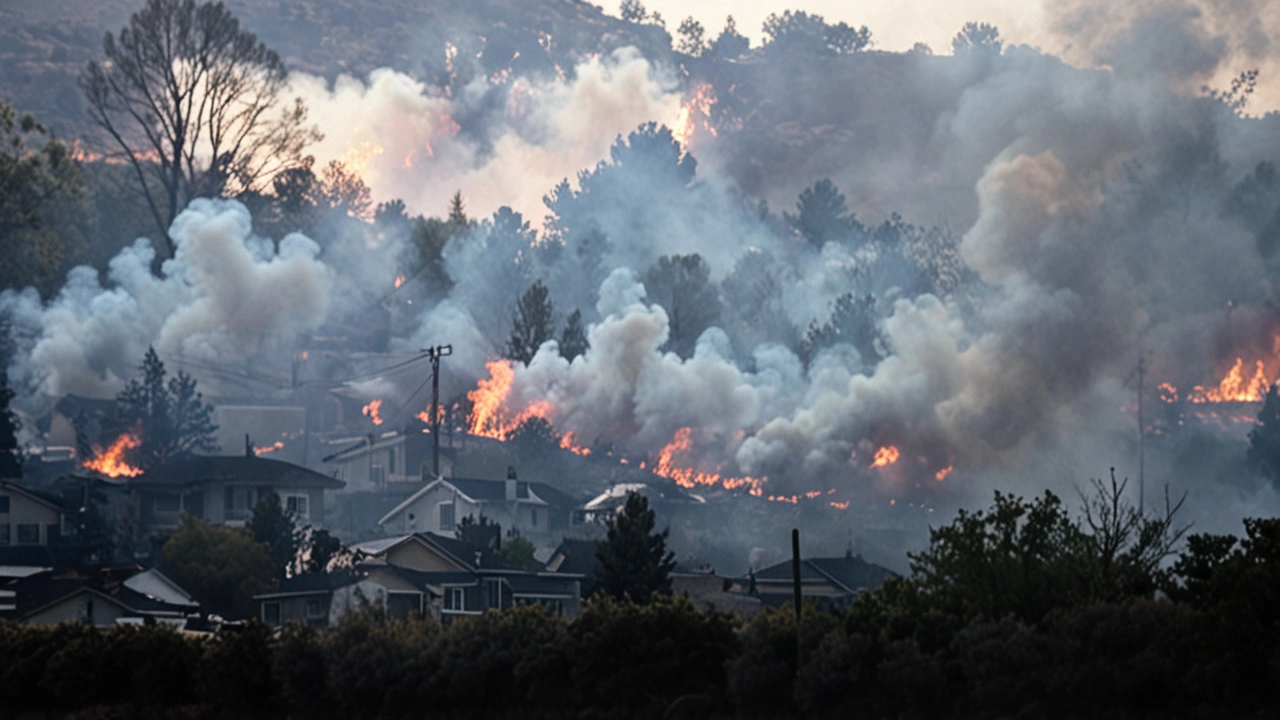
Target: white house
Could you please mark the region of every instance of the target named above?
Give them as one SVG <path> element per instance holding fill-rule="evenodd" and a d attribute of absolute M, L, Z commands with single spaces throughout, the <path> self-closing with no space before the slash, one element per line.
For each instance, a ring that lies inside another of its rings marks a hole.
<path fill-rule="evenodd" d="M 469 516 L 478 519 L 483 515 L 507 530 L 514 529 L 533 541 L 546 540 L 568 529 L 575 504 L 571 498 L 550 485 L 520 481 L 513 478 L 504 481 L 463 478 L 441 478 L 427 484 L 385 515 L 378 523 L 387 533 L 406 534 L 426 532 L 452 536 L 462 519 Z"/>

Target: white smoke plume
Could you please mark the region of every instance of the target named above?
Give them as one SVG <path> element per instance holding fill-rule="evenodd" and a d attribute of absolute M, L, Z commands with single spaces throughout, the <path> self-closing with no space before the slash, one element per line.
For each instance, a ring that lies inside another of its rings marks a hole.
<path fill-rule="evenodd" d="M 150 269 L 156 253 L 150 241 L 140 238 L 111 261 L 105 288 L 92 268 L 74 268 L 60 294 L 43 306 L 34 291 L 0 294 L 0 307 L 13 315 L 16 335 L 23 344 L 15 360 L 14 377 L 18 384 L 55 399 L 68 392 L 99 398 L 114 395 L 135 372 L 148 346 L 154 346 L 163 359 L 185 359 L 207 364 L 245 365 L 245 358 L 272 358 L 290 349 L 297 334 L 318 327 L 328 313 L 334 271 L 319 260 L 320 246 L 300 233 L 283 238 L 276 249 L 270 241 L 252 235 L 250 213 L 237 201 L 196 200 L 175 220 L 170 233 L 176 245 L 175 257 L 164 262 L 158 278 Z"/>

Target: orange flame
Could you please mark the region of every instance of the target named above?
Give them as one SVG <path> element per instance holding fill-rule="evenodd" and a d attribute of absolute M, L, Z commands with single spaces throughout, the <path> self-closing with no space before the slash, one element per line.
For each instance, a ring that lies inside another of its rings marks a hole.
<path fill-rule="evenodd" d="M 688 454 L 692 448 L 692 430 L 689 426 L 678 429 L 670 442 L 660 450 L 652 469 L 653 474 L 673 480 L 682 487 L 691 488 L 701 485 L 706 486 L 719 486 L 729 490 L 746 489 L 752 494 L 761 495 L 755 491 L 760 489 L 768 478 L 738 477 L 722 477 L 718 472 L 706 472 L 680 465 L 675 462 L 675 456 Z"/>
<path fill-rule="evenodd" d="M 935 479 L 940 482 L 944 480 L 953 470 L 953 465 L 949 465 L 935 473 Z"/>
<path fill-rule="evenodd" d="M 847 510 L 850 504 L 850 501 L 830 501 L 828 506 L 841 510 Z"/>
<path fill-rule="evenodd" d="M 1270 383 L 1261 360 L 1256 361 L 1253 377 L 1246 380 L 1244 373 L 1244 364 L 1242 358 L 1237 358 L 1232 367 L 1216 387 L 1208 387 L 1197 386 L 1186 395 L 1189 401 L 1195 404 L 1232 402 L 1240 403 L 1261 402 L 1265 397 Z"/>
<path fill-rule="evenodd" d="M 571 431 L 565 434 L 561 439 L 560 443 L 560 447 L 573 453 L 580 456 L 587 456 L 591 454 L 590 449 L 576 444 L 575 439 L 575 433 Z"/>
<path fill-rule="evenodd" d="M 126 477 L 137 477 L 144 472 L 139 468 L 128 464 L 125 458 L 129 452 L 139 447 L 141 443 L 140 432 L 135 430 L 121 435 L 105 450 L 98 446 L 93 447 L 94 457 L 83 463 L 84 467 L 111 478 Z"/>
<path fill-rule="evenodd" d="M 375 426 L 380 426 L 384 420 L 380 417 L 379 413 L 383 400 L 377 399 L 364 406 L 361 411 L 363 416 L 369 417 L 372 422 Z"/>
<path fill-rule="evenodd" d="M 402 275 L 397 275 L 394 281 L 394 288 L 398 289 L 403 285 L 405 281 L 405 277 L 401 274 Z"/>
<path fill-rule="evenodd" d="M 875 454 L 871 467 L 874 468 L 887 466 L 897 462 L 900 456 L 899 450 L 894 446 L 885 446 L 878 449 Z"/>
<path fill-rule="evenodd" d="M 680 143 L 680 147 L 687 150 L 696 130 L 700 129 L 715 137 L 718 133 L 710 121 L 711 109 L 717 100 L 714 88 L 709 83 L 702 83 L 694 91 L 689 100 L 685 103 L 673 124 L 672 131 L 674 138 Z"/>
<path fill-rule="evenodd" d="M 1165 382 L 1160 384 L 1157 388 L 1162 402 L 1169 403 L 1177 402 L 1179 395 L 1176 387 L 1169 383 Z"/>
<path fill-rule="evenodd" d="M 284 445 L 283 441 L 277 441 L 271 445 L 263 447 L 257 447 L 253 448 L 254 454 L 258 456 L 283 449 Z"/>
<path fill-rule="evenodd" d="M 541 401 L 533 403 L 513 417 L 507 411 L 506 402 L 514 381 L 514 372 L 509 360 L 494 360 L 486 362 L 486 369 L 491 377 L 479 380 L 476 388 L 466 395 L 472 404 L 472 412 L 468 419 L 471 434 L 505 441 L 526 420 L 537 417 L 550 421 L 553 408 L 549 402 Z"/>

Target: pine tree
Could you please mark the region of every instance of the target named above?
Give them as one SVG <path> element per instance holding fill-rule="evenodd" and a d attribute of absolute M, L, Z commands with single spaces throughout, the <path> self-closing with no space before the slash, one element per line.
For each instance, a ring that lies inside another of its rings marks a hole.
<path fill-rule="evenodd" d="M 517 305 L 513 318 L 513 327 L 507 343 L 506 357 L 511 360 L 526 364 L 531 360 L 543 343 L 554 338 L 554 306 L 550 298 L 548 288 L 539 280 L 534 282 L 522 296 Z"/>
<path fill-rule="evenodd" d="M 1264 473 L 1276 484 L 1280 486 L 1280 385 L 1272 385 L 1257 416 L 1258 425 L 1249 432 L 1248 437 L 1250 445 L 1247 455 L 1249 462 Z"/>
<path fill-rule="evenodd" d="M 451 199 L 448 220 L 451 223 L 459 227 L 464 228 L 470 226 L 470 221 L 465 212 L 462 195 L 459 189 Z"/>
<path fill-rule="evenodd" d="M 22 477 L 22 460 L 17 439 L 17 434 L 22 425 L 10 407 L 13 394 L 8 385 L 7 367 L 0 366 L 0 478 L 13 479 Z"/>
<path fill-rule="evenodd" d="M 253 514 L 247 525 L 255 541 L 267 546 L 278 580 L 286 577 L 297 556 L 301 541 L 300 533 L 294 522 L 294 518 L 283 508 L 279 495 L 274 492 L 270 492 L 260 497 L 253 510 Z"/>
<path fill-rule="evenodd" d="M 580 310 L 575 309 L 568 317 L 561 336 L 560 349 L 561 356 L 570 361 L 586 352 L 589 346 L 584 327 Z"/>
<path fill-rule="evenodd" d="M 196 452 L 214 452 L 219 449 L 213 436 L 218 427 L 212 422 L 213 406 L 203 401 L 202 394 L 196 391 L 196 380 L 183 371 L 168 379 L 166 369 L 153 348 L 149 348 L 141 367 L 143 378 L 131 380 L 117 397 L 117 429 L 122 432 L 139 432 L 141 442 L 130 460 L 144 469 L 154 467 L 173 457 Z"/>
<path fill-rule="evenodd" d="M 637 602 L 646 603 L 656 594 L 671 594 L 670 574 L 675 565 L 674 554 L 666 549 L 667 530 L 657 533 L 653 532 L 656 516 L 643 495 L 630 491 L 623 509 L 610 523 L 606 541 L 597 548 L 598 567 L 597 576 L 599 587 L 606 594 L 620 599 L 628 597 Z"/>

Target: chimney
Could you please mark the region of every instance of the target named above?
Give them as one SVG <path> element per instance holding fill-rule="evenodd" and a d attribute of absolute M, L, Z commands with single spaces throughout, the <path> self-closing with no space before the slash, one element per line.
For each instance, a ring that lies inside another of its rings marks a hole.
<path fill-rule="evenodd" d="M 505 500 L 512 501 L 516 500 L 518 496 L 517 491 L 517 473 L 514 466 L 508 466 L 507 479 L 505 482 Z"/>

